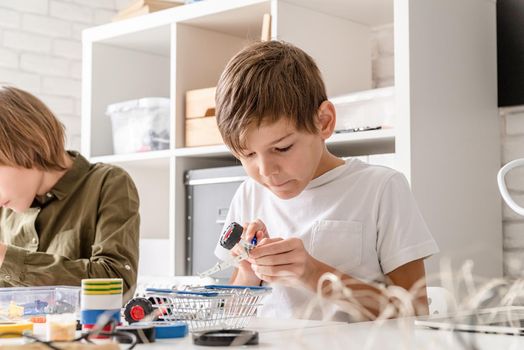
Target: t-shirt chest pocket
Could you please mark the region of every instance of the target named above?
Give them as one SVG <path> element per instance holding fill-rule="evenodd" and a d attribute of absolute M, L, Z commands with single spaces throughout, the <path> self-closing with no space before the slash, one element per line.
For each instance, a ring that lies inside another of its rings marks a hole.
<path fill-rule="evenodd" d="M 359 265 L 362 259 L 363 243 L 362 223 L 355 221 L 321 220 L 316 223 L 313 232 L 313 236 L 311 242 L 311 250 L 313 257 L 327 264 L 336 268 L 340 268 L 343 272 L 351 269 Z"/>

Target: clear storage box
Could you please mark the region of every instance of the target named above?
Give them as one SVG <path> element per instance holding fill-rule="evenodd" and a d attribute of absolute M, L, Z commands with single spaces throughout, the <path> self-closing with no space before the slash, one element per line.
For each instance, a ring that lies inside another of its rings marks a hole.
<path fill-rule="evenodd" d="M 394 127 L 395 121 L 395 100 L 394 87 L 387 87 L 359 92 L 331 98 L 330 101 L 335 105 L 337 116 L 335 131 L 343 131 L 379 127 Z"/>
<path fill-rule="evenodd" d="M 169 108 L 170 102 L 169 98 L 151 97 L 126 101 L 108 105 L 106 113 L 111 119 L 113 136 L 113 145 L 115 154 L 120 154 L 150 151 L 168 149 L 170 142 L 170 127 Z"/>
<path fill-rule="evenodd" d="M 80 301 L 80 288 L 69 286 L 50 286 L 48 287 L 24 287 L 0 288 L 0 321 L 21 319 L 39 315 L 74 313 L 78 313 Z"/>

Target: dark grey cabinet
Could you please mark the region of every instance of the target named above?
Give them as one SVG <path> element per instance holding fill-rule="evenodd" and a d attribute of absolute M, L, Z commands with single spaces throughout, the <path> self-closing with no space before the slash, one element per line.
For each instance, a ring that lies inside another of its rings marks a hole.
<path fill-rule="evenodd" d="M 248 177 L 241 166 L 191 170 L 186 172 L 185 178 L 187 199 L 186 244 L 186 274 L 195 275 L 204 271 L 213 266 L 217 261 L 214 251 L 224 224 L 230 203 L 240 184 Z M 229 269 L 212 276 L 226 281 L 233 270 Z"/>

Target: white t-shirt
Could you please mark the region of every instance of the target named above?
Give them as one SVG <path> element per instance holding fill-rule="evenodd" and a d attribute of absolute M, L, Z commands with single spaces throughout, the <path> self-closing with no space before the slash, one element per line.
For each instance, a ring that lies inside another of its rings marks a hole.
<path fill-rule="evenodd" d="M 405 178 L 401 173 L 386 167 L 370 165 L 354 158 L 311 181 L 302 193 L 291 199 L 283 200 L 251 179 L 245 181 L 238 189 L 232 201 L 226 220 L 226 225 L 233 221 L 243 224 L 259 218 L 264 222 L 271 237 L 300 237 L 310 255 L 348 275 L 366 281 L 382 280 L 384 275 L 405 264 L 414 260 L 427 257 L 438 252 L 438 248 L 421 215 Z M 335 304 L 324 308 L 314 307 L 312 313 L 304 314 L 315 294 L 302 286 L 290 287 L 274 283 L 272 293 L 265 300 L 259 312 L 260 316 L 282 318 L 299 318 L 348 320 L 348 316 L 338 312 Z M 223 261 L 229 257 L 230 252 L 218 244 L 214 254 Z"/>

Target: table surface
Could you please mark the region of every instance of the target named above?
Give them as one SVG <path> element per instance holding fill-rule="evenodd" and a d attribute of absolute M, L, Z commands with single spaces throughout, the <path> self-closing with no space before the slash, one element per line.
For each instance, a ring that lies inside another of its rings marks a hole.
<path fill-rule="evenodd" d="M 283 349 L 287 350 L 304 349 L 318 350 L 347 349 L 365 350 L 370 349 L 447 349 L 524 349 L 524 337 L 511 335 L 456 332 L 429 329 L 415 326 L 414 319 L 402 319 L 379 322 L 344 323 L 336 322 L 298 320 L 293 319 L 283 320 L 258 318 L 253 320 L 246 329 L 259 331 L 259 345 L 244 347 L 250 349 Z M 173 349 L 173 347 L 183 349 L 202 349 L 206 347 L 193 345 L 191 335 L 182 339 L 160 340 L 155 343 L 146 345 L 139 345 L 137 349 Z M 217 350 L 223 347 L 212 347 Z"/>
<path fill-rule="evenodd" d="M 436 349 L 448 350 L 453 349 L 524 349 L 524 337 L 509 335 L 443 331 L 418 327 L 414 325 L 414 319 L 401 319 L 378 322 L 345 323 L 326 321 L 316 321 L 289 319 L 285 320 L 276 319 L 254 318 L 246 329 L 259 332 L 259 345 L 241 347 L 246 349 L 325 350 L 348 349 L 367 350 L 371 349 L 392 350 L 423 349 L 427 350 Z M 139 344 L 135 349 L 140 350 L 205 349 L 206 347 L 194 345 L 191 335 L 180 339 L 161 339 L 151 344 Z M 14 339 L 2 339 L 0 344 L 17 343 L 22 341 Z M 213 347 L 210 349 L 231 349 L 231 347 Z"/>

